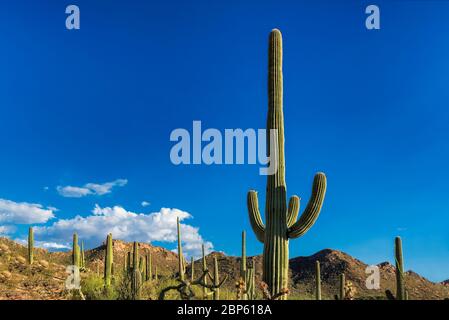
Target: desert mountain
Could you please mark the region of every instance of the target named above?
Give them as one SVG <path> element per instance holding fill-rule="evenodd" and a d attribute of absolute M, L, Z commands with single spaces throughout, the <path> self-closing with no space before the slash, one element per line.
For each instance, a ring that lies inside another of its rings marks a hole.
<path fill-rule="evenodd" d="M 64 283 L 67 276 L 65 269 L 71 260 L 71 252 L 49 252 L 43 249 L 35 249 L 35 263 L 30 267 L 26 263 L 27 247 L 6 238 L 0 238 L 0 299 L 67 299 L 67 293 L 64 288 Z M 338 293 L 339 275 L 345 272 L 346 279 L 352 282 L 356 290 L 356 298 L 363 299 L 385 299 L 384 290 L 389 289 L 395 292 L 395 267 L 387 262 L 379 264 L 381 280 L 379 290 L 368 290 L 365 285 L 367 264 L 339 251 L 326 249 L 306 257 L 298 257 L 290 259 L 290 286 L 292 298 L 313 299 L 314 295 L 315 267 L 315 262 L 320 261 L 321 266 L 322 292 L 323 298 L 330 299 Z M 440 283 L 434 283 L 424 278 L 412 271 L 408 271 L 405 278 L 408 291 L 411 299 L 443 299 L 449 297 L 449 286 L 447 281 Z M 173 277 L 177 271 L 177 255 L 173 252 L 161 247 L 140 243 L 138 252 L 143 255 L 151 253 L 153 261 L 153 268 L 157 266 L 159 276 L 163 278 Z M 206 257 L 209 270 L 213 269 L 213 257 L 217 257 L 221 277 L 227 275 L 226 287 L 233 293 L 236 281 L 239 279 L 240 257 L 227 256 L 219 252 L 213 252 Z M 103 243 L 99 247 L 85 251 L 87 273 L 103 274 L 104 252 L 105 247 Z M 118 240 L 113 240 L 114 260 L 114 273 L 123 270 L 126 254 L 132 250 L 132 243 L 128 243 Z M 262 256 L 248 257 L 248 262 L 255 266 L 256 274 L 256 283 L 260 283 L 262 272 Z M 194 269 L 197 276 L 202 268 L 202 260 L 196 260 Z M 186 274 L 190 275 L 190 266 L 188 265 Z M 235 298 L 230 296 L 222 298 Z"/>

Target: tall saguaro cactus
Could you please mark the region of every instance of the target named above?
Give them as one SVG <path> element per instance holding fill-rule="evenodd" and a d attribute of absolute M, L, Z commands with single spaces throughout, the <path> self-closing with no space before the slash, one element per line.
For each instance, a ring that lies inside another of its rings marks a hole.
<path fill-rule="evenodd" d="M 213 289 L 213 299 L 216 300 L 220 300 L 220 290 L 219 288 L 220 284 L 219 275 L 219 271 L 217 257 L 214 257 L 214 269 L 213 284 L 217 287 Z"/>
<path fill-rule="evenodd" d="M 31 265 L 33 263 L 34 251 L 34 235 L 33 228 L 31 227 L 29 228 L 28 239 L 28 263 Z"/>
<path fill-rule="evenodd" d="M 135 300 L 139 300 L 140 298 L 142 282 L 142 276 L 139 267 L 138 243 L 134 241 L 133 246 L 133 261 L 131 277 L 131 291 L 132 299 Z"/>
<path fill-rule="evenodd" d="M 318 261 L 316 261 L 315 277 L 316 285 L 316 300 L 321 300 L 321 283 L 320 266 L 320 262 Z"/>
<path fill-rule="evenodd" d="M 388 299 L 393 300 L 408 300 L 408 294 L 406 290 L 404 278 L 404 264 L 403 260 L 402 241 L 400 237 L 395 237 L 395 255 L 396 277 L 396 297 L 394 297 L 390 290 L 385 291 Z"/>
<path fill-rule="evenodd" d="M 84 241 L 81 241 L 80 256 L 80 268 L 83 270 L 85 270 L 85 256 L 84 245 Z"/>
<path fill-rule="evenodd" d="M 185 264 L 183 255 L 182 248 L 181 234 L 179 217 L 177 217 L 177 228 L 178 248 L 178 259 L 179 273 L 179 277 L 181 281 L 184 281 L 185 275 Z"/>
<path fill-rule="evenodd" d="M 80 266 L 80 251 L 78 243 L 78 236 L 75 232 L 73 235 L 73 239 L 72 256 L 72 264 L 77 267 L 79 268 Z"/>
<path fill-rule="evenodd" d="M 146 258 L 146 281 L 152 280 L 152 257 L 150 252 L 149 254 L 147 254 L 145 258 Z"/>
<path fill-rule="evenodd" d="M 300 198 L 292 195 L 287 208 L 285 173 L 284 142 L 283 97 L 282 54 L 282 36 L 279 30 L 273 29 L 269 38 L 268 104 L 267 131 L 276 130 L 276 139 L 270 140 L 270 135 L 267 134 L 267 150 L 273 149 L 273 154 L 269 156 L 276 161 L 277 172 L 267 176 L 267 187 L 265 213 L 265 225 L 263 222 L 259 210 L 257 192 L 252 190 L 248 192 L 247 200 L 250 222 L 258 240 L 264 243 L 263 264 L 263 281 L 268 285 L 271 295 L 275 296 L 282 292 L 287 292 L 288 283 L 289 239 L 297 238 L 305 234 L 312 226 L 318 217 L 323 203 L 326 189 L 326 176 L 322 173 L 317 173 L 314 179 L 311 198 L 302 216 L 296 221 L 299 212 Z M 286 293 L 279 298 L 286 299 Z M 271 143 L 274 144 L 271 149 Z"/>
<path fill-rule="evenodd" d="M 112 235 L 110 232 L 107 236 L 106 242 L 104 266 L 104 285 L 108 288 L 111 284 L 112 272 L 113 256 L 113 252 Z"/>
<path fill-rule="evenodd" d="M 205 253 L 205 248 L 203 243 L 202 245 L 202 269 L 203 273 L 207 271 L 207 263 Z M 203 286 L 203 299 L 205 299 L 205 301 L 208 297 L 208 291 L 206 287 L 207 286 Z M 205 276 L 204 281 L 205 285 L 207 285 L 207 279 Z"/>

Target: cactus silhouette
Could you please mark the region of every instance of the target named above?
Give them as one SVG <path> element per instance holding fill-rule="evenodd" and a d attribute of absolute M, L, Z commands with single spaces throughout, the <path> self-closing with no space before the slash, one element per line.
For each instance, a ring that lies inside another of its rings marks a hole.
<path fill-rule="evenodd" d="M 34 250 L 34 235 L 33 228 L 31 227 L 29 228 L 28 239 L 28 262 L 30 265 L 33 264 Z"/>
<path fill-rule="evenodd" d="M 271 297 L 279 297 L 279 299 L 286 299 L 288 290 L 288 268 L 289 258 L 288 247 L 289 239 L 297 238 L 305 234 L 312 226 L 318 217 L 325 196 L 326 186 L 326 176 L 322 173 L 317 173 L 314 179 L 311 198 L 302 216 L 296 221 L 298 215 L 300 200 L 298 196 L 291 196 L 287 209 L 285 173 L 284 142 L 283 93 L 282 58 L 282 36 L 279 30 L 273 29 L 269 38 L 268 104 L 267 131 L 267 150 L 271 150 L 270 147 L 272 143 L 274 154 L 270 155 L 276 163 L 277 171 L 273 174 L 267 176 L 265 216 L 265 226 L 262 220 L 259 210 L 257 192 L 252 190 L 248 192 L 247 203 L 251 225 L 258 240 L 264 243 L 263 262 L 263 281 L 268 287 Z M 277 133 L 272 142 L 268 134 L 272 130 Z M 278 293 L 284 293 L 280 297 Z"/>

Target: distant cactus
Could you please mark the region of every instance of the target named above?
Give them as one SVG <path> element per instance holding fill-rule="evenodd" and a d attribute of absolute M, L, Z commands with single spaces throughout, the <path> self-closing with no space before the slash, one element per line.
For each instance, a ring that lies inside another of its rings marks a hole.
<path fill-rule="evenodd" d="M 195 278 L 194 277 L 194 258 L 192 255 L 191 260 L 191 265 L 190 263 L 191 267 L 191 282 L 193 282 Z"/>
<path fill-rule="evenodd" d="M 84 241 L 81 241 L 80 256 L 80 268 L 81 270 L 85 270 L 86 269 L 85 266 L 85 256 L 84 245 Z"/>
<path fill-rule="evenodd" d="M 202 269 L 203 273 L 207 272 L 207 265 L 205 253 L 205 248 L 203 243 L 202 245 Z M 204 280 L 204 284 L 207 285 L 205 286 L 203 286 L 203 298 L 205 301 L 208 297 L 207 283 L 207 279 L 205 276 Z"/>
<path fill-rule="evenodd" d="M 220 282 L 219 277 L 219 271 L 217 257 L 214 257 L 214 275 L 212 279 L 213 281 L 214 286 L 217 288 L 213 289 L 213 299 L 216 300 L 220 300 L 220 291 L 219 286 Z"/>
<path fill-rule="evenodd" d="M 28 239 L 28 262 L 31 266 L 33 264 L 34 248 L 34 235 L 33 228 L 31 227 L 29 228 Z"/>
<path fill-rule="evenodd" d="M 303 235 L 311 228 L 318 217 L 323 203 L 326 189 L 326 176 L 322 173 L 317 173 L 314 179 L 311 198 L 302 216 L 296 221 L 298 215 L 300 198 L 296 196 L 291 197 L 287 209 L 285 173 L 284 142 L 283 97 L 282 56 L 282 36 L 279 30 L 275 29 L 270 33 L 269 46 L 268 107 L 267 134 L 271 133 L 272 128 L 277 134 L 272 142 L 267 135 L 267 152 L 273 142 L 275 153 L 271 160 L 277 169 L 275 173 L 267 176 L 267 188 L 265 214 L 266 226 L 262 221 L 259 209 L 257 191 L 249 191 L 247 199 L 248 208 L 251 225 L 258 240 L 264 243 L 263 264 L 263 279 L 271 298 L 276 297 L 282 299 L 287 299 L 288 290 L 288 270 L 289 260 L 288 247 L 289 239 L 297 238 Z"/>
<path fill-rule="evenodd" d="M 146 281 L 152 280 L 152 258 L 151 253 L 145 256 L 146 261 L 145 265 L 146 267 L 146 271 L 145 273 L 146 277 Z"/>
<path fill-rule="evenodd" d="M 408 293 L 405 286 L 404 275 L 403 250 L 402 252 L 402 241 L 400 237 L 395 237 L 395 254 L 396 276 L 396 298 L 390 290 L 386 290 L 386 295 L 389 300 L 408 300 Z"/>
<path fill-rule="evenodd" d="M 335 295 L 335 299 L 338 300 L 345 300 L 345 283 L 346 283 L 345 279 L 345 275 L 346 274 L 342 273 L 339 278 L 339 295 Z"/>
<path fill-rule="evenodd" d="M 75 232 L 73 235 L 72 258 L 72 265 L 73 265 L 79 268 L 80 266 L 80 251 L 78 243 L 78 236 Z"/>
<path fill-rule="evenodd" d="M 316 300 L 321 300 L 321 283 L 320 266 L 320 262 L 318 261 L 316 261 L 315 279 L 316 285 Z"/>
<path fill-rule="evenodd" d="M 243 292 L 242 296 L 242 300 L 246 300 L 248 299 L 248 295 L 247 291 L 248 285 L 247 281 L 251 279 L 247 276 L 247 270 L 246 249 L 246 232 L 242 230 L 242 246 L 241 250 L 242 250 L 241 256 L 240 271 L 240 277 L 243 281 L 243 289 L 242 287 Z"/>
<path fill-rule="evenodd" d="M 138 243 L 134 241 L 133 248 L 133 263 L 131 277 L 131 295 L 133 300 L 139 300 L 141 295 L 142 277 L 142 276 L 139 269 L 139 260 L 138 247 Z"/>
<path fill-rule="evenodd" d="M 112 235 L 110 232 L 107 236 L 106 243 L 105 251 L 104 268 L 104 283 L 105 287 L 109 287 L 111 284 L 112 273 L 113 257 L 113 250 Z"/>
<path fill-rule="evenodd" d="M 177 218 L 177 227 L 178 255 L 178 263 L 179 277 L 181 281 L 184 281 L 185 276 L 185 264 L 182 249 L 181 233 L 180 226 L 180 221 L 178 216 Z"/>

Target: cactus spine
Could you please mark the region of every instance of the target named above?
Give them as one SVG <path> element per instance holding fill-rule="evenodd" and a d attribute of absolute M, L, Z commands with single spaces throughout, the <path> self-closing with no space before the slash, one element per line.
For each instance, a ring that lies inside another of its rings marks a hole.
<path fill-rule="evenodd" d="M 181 281 L 184 281 L 185 275 L 185 266 L 183 254 L 182 250 L 181 235 L 180 224 L 179 217 L 177 217 L 177 229 L 178 249 L 178 259 L 179 273 L 179 277 Z"/>
<path fill-rule="evenodd" d="M 267 151 L 273 143 L 274 155 L 270 154 L 274 160 L 274 167 L 278 168 L 275 173 L 267 176 L 267 186 L 265 214 L 265 226 L 262 220 L 259 210 L 257 192 L 252 190 L 248 192 L 247 202 L 251 225 L 259 241 L 264 242 L 263 265 L 263 281 L 267 284 L 272 296 L 276 296 L 280 293 L 285 292 L 280 298 L 285 300 L 288 284 L 288 263 L 289 259 L 288 248 L 288 240 L 302 236 L 311 228 L 320 213 L 326 190 L 326 176 L 322 173 L 317 173 L 314 179 L 311 198 L 302 216 L 296 221 L 298 215 L 300 198 L 296 196 L 291 197 L 287 209 L 286 196 L 284 142 L 283 95 L 282 54 L 282 36 L 279 30 L 273 29 L 269 38 L 268 104 L 267 131 L 270 135 L 267 135 Z M 271 142 L 271 134 L 273 128 L 277 133 Z"/>
<path fill-rule="evenodd" d="M 316 284 L 316 300 L 321 300 L 321 283 L 320 266 L 320 262 L 318 261 L 316 261 L 316 280 L 315 278 Z"/>
<path fill-rule="evenodd" d="M 139 269 L 139 260 L 138 247 L 138 243 L 134 241 L 133 248 L 133 263 L 131 277 L 131 291 L 132 299 L 135 300 L 139 300 L 140 298 L 141 289 L 142 281 L 142 276 Z"/>
<path fill-rule="evenodd" d="M 113 252 L 112 235 L 110 232 L 107 236 L 106 241 L 105 253 L 104 266 L 104 283 L 105 287 L 109 287 L 111 284 L 112 272 L 113 256 Z"/>
<path fill-rule="evenodd" d="M 31 227 L 29 228 L 28 239 L 28 262 L 31 266 L 33 264 L 34 250 L 34 235 L 33 228 Z"/>
<path fill-rule="evenodd" d="M 73 235 L 73 239 L 72 256 L 72 264 L 77 267 L 79 268 L 80 266 L 80 252 L 78 244 L 78 236 L 75 232 Z"/>

